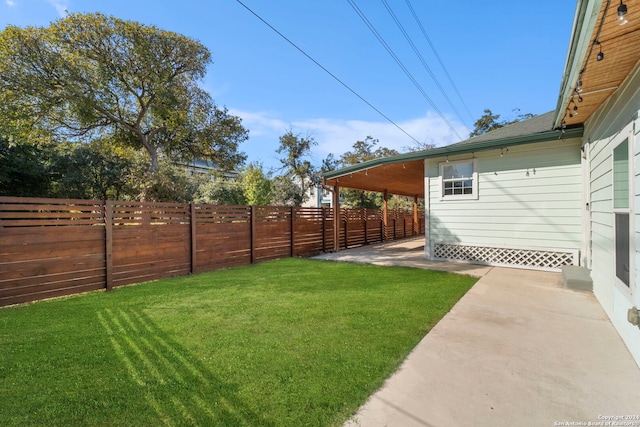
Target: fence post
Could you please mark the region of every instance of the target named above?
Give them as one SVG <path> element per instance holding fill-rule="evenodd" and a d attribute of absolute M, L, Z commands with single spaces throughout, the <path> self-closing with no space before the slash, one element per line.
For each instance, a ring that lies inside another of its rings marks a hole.
<path fill-rule="evenodd" d="M 321 223 L 322 243 L 322 253 L 326 252 L 326 234 L 325 213 L 325 208 L 321 207 L 320 209 L 321 213 Z"/>
<path fill-rule="evenodd" d="M 256 206 L 252 205 L 250 208 L 250 263 L 253 264 L 255 263 L 256 241 Z"/>
<path fill-rule="evenodd" d="M 295 257 L 295 221 L 296 209 L 293 205 L 290 209 L 290 257 Z"/>
<path fill-rule="evenodd" d="M 368 243 L 367 223 L 367 217 L 368 219 L 367 213 L 367 209 L 363 209 L 363 214 L 364 236 L 364 241 L 366 246 Z"/>
<path fill-rule="evenodd" d="M 407 237 L 406 216 L 403 216 L 403 238 L 405 238 Z"/>
<path fill-rule="evenodd" d="M 112 252 L 113 244 L 113 202 L 105 200 L 104 205 L 105 233 L 105 285 L 106 291 L 112 290 L 113 284 L 113 256 Z"/>
<path fill-rule="evenodd" d="M 196 254 L 197 248 L 197 241 L 196 243 L 197 235 L 197 222 L 196 213 L 197 215 L 195 204 L 191 203 L 189 204 L 190 210 L 190 223 L 191 255 L 191 274 L 197 273 L 197 258 Z"/>
<path fill-rule="evenodd" d="M 347 249 L 349 245 L 348 236 L 349 238 L 348 232 L 348 228 L 349 214 L 348 209 L 344 209 L 344 233 L 345 247 L 343 248 Z"/>

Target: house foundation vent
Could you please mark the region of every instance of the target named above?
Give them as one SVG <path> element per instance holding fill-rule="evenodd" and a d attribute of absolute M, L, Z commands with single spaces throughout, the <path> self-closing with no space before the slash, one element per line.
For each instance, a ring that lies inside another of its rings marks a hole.
<path fill-rule="evenodd" d="M 513 248 L 490 246 L 481 246 L 453 243 L 442 243 L 432 242 L 434 259 L 445 261 L 461 261 L 465 262 L 500 266 L 517 267 L 558 271 L 565 265 L 578 265 L 579 259 L 579 251 L 567 249 Z"/>

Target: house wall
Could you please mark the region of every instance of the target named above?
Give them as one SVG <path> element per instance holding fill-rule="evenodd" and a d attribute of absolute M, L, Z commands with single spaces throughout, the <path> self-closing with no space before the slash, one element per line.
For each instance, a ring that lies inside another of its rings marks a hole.
<path fill-rule="evenodd" d="M 640 72 L 637 68 L 626 82 L 606 104 L 593 115 L 585 125 L 584 139 L 590 160 L 589 179 L 591 187 L 590 196 L 591 237 L 592 247 L 590 258 L 591 276 L 594 283 L 594 293 L 637 362 L 640 366 L 640 329 L 627 321 L 628 308 L 640 306 L 637 279 L 640 275 L 640 247 L 637 243 L 640 236 L 640 135 L 640 122 L 638 118 L 640 109 Z M 630 181 L 633 198 L 630 215 L 635 219 L 635 227 L 631 231 L 632 258 L 631 284 L 630 288 L 618 283 L 615 274 L 615 254 L 614 234 L 612 153 L 615 143 L 628 136 L 633 157 L 630 164 L 633 169 Z"/>
<path fill-rule="evenodd" d="M 426 203 L 430 222 L 429 233 L 430 247 L 426 254 L 439 259 L 433 246 L 442 241 L 464 245 L 522 249 L 569 250 L 576 254 L 572 263 L 579 263 L 578 255 L 582 240 L 581 215 L 583 202 L 581 195 L 581 139 L 562 139 L 541 143 L 513 146 L 508 148 L 448 157 L 450 162 L 475 157 L 478 182 L 478 198 L 470 200 L 441 200 L 441 182 L 439 166 L 446 158 L 428 159 L 425 168 L 426 183 L 428 194 Z M 498 260 L 485 263 L 499 265 L 510 264 Z"/>

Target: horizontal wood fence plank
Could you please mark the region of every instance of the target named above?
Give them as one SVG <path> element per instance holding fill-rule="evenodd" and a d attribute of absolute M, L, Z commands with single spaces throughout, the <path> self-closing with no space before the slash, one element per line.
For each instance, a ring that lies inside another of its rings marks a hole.
<path fill-rule="evenodd" d="M 84 241 L 82 247 L 79 246 L 77 241 L 69 242 L 65 241 L 59 242 L 44 243 L 39 245 L 0 245 L 0 265 L 7 263 L 17 263 L 25 261 L 36 261 L 50 259 L 61 259 L 100 254 L 104 253 L 103 243 L 95 240 Z"/>
<path fill-rule="evenodd" d="M 0 297 L 0 306 L 25 303 L 40 300 L 64 296 L 69 296 L 76 295 L 81 293 L 103 289 L 103 284 L 95 285 L 97 284 L 85 284 L 87 285 L 82 285 L 66 287 L 59 287 L 55 289 L 38 292 L 27 293 L 16 296 Z"/>
<path fill-rule="evenodd" d="M 35 245 L 48 243 L 65 241 L 70 242 L 78 242 L 78 246 L 84 245 L 87 241 L 104 239 L 104 226 L 89 227 L 85 226 L 79 226 L 75 227 L 65 227 L 64 230 L 46 227 L 5 228 L 0 228 L 0 248 L 4 245 Z"/>
<path fill-rule="evenodd" d="M 0 197 L 0 305 L 17 303 L 127 284 L 293 256 L 306 256 L 334 249 L 334 210 L 330 208 L 313 208 L 269 206 L 229 206 L 194 204 L 32 198 Z M 340 248 L 353 247 L 413 235 L 417 232 L 424 233 L 424 214 L 420 212 L 417 225 L 411 211 L 392 210 L 388 212 L 387 228 L 383 226 L 382 212 L 374 209 L 340 209 L 339 216 L 341 230 L 338 237 Z"/>
<path fill-rule="evenodd" d="M 50 206 L 61 205 L 65 206 L 70 205 L 76 205 L 80 206 L 87 205 L 102 205 L 104 202 L 97 200 L 75 199 L 40 198 L 18 197 L 14 197 L 0 196 L 0 205 L 5 204 L 42 204 Z"/>
<path fill-rule="evenodd" d="M 35 294 L 41 292 L 46 292 L 57 289 L 67 289 L 71 287 L 76 287 L 97 286 L 96 290 L 103 288 L 104 278 L 104 271 L 91 271 L 75 272 L 72 274 L 59 275 L 55 276 L 37 277 L 22 280 L 18 280 L 12 283 L 11 286 L 5 286 L 0 283 L 0 298 L 17 296 L 24 294 Z"/>
<path fill-rule="evenodd" d="M 104 255 L 85 255 L 72 258 L 55 258 L 36 260 L 28 260 L 16 263 L 4 263 L 0 265 L 0 282 L 10 281 L 26 277 L 42 277 L 70 272 L 99 269 L 104 267 Z"/>

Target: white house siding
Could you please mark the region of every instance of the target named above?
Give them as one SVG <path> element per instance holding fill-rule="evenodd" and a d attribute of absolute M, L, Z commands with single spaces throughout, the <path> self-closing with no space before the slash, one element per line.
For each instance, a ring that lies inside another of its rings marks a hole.
<path fill-rule="evenodd" d="M 599 110 L 589 120 L 585 126 L 584 140 L 590 156 L 591 210 L 591 230 L 592 248 L 590 256 L 591 277 L 594 283 L 594 293 L 639 365 L 640 365 L 640 329 L 627 321 L 627 311 L 633 306 L 640 306 L 639 288 L 637 282 L 640 272 L 640 247 L 637 243 L 640 238 L 640 134 L 640 121 L 638 117 L 640 109 L 640 71 L 636 69 L 624 86 Z M 612 152 L 614 144 L 630 135 L 629 142 L 632 146 L 633 160 L 630 164 L 633 169 L 632 193 L 634 197 L 631 214 L 635 219 L 635 226 L 631 238 L 635 258 L 634 262 L 635 268 L 631 275 L 631 289 L 616 283 L 614 264 L 614 236 Z"/>
<path fill-rule="evenodd" d="M 478 176 L 478 200 L 441 200 L 440 193 L 439 163 L 446 162 L 446 158 L 428 159 L 428 164 L 425 168 L 428 188 L 428 212 L 430 221 L 429 238 L 432 243 L 445 242 L 481 246 L 494 246 L 510 248 L 555 249 L 579 251 L 581 247 L 581 212 L 582 206 L 581 185 L 581 139 L 562 139 L 541 143 L 522 145 L 501 149 L 449 157 L 449 161 L 464 160 L 475 157 Z"/>

